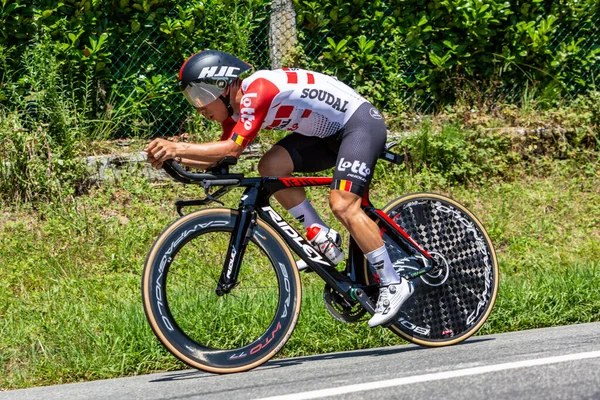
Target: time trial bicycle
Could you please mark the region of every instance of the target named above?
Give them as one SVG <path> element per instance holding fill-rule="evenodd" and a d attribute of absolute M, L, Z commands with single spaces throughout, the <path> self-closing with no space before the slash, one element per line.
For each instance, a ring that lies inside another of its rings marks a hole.
<path fill-rule="evenodd" d="M 246 177 L 242 174 L 229 172 L 229 167 L 238 161 L 232 157 L 227 157 L 205 173 L 190 173 L 171 159 L 164 164 L 165 171 L 180 183 L 202 185 L 206 198 L 191 200 L 178 200 L 175 205 L 181 217 L 165 229 L 155 241 L 146 259 L 142 280 L 143 305 L 150 326 L 161 343 L 176 357 L 191 367 L 215 373 L 241 372 L 259 366 L 277 354 L 291 336 L 298 320 L 301 304 L 301 279 L 294 254 L 325 282 L 323 297 L 327 310 L 338 320 L 349 323 L 363 321 L 366 314 L 373 314 L 378 294 L 377 275 L 351 236 L 345 266 L 337 267 L 310 245 L 268 202 L 275 191 L 293 187 L 329 186 L 333 178 L 313 177 Z M 463 341 L 478 331 L 491 313 L 498 290 L 498 267 L 494 248 L 483 226 L 469 210 L 450 198 L 435 193 L 413 193 L 393 200 L 380 210 L 372 205 L 366 191 L 360 207 L 379 225 L 384 243 L 399 274 L 414 283 L 415 291 L 387 327 L 407 341 L 426 346 L 447 346 Z M 184 215 L 183 208 L 213 203 L 234 188 L 245 188 L 237 208 L 205 208 Z M 403 157 L 390 151 L 391 143 L 379 158 L 399 164 Z"/>

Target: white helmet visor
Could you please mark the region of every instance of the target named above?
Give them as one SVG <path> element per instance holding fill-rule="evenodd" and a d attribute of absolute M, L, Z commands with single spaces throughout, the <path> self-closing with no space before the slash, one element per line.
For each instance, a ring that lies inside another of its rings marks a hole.
<path fill-rule="evenodd" d="M 183 90 L 183 94 L 191 105 L 196 108 L 204 107 L 219 98 L 225 90 L 228 84 L 226 80 L 221 79 L 219 80 L 191 81 Z"/>

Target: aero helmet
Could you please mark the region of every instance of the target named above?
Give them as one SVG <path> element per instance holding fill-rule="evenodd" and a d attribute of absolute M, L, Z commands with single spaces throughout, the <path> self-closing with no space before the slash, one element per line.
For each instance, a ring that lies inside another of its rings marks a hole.
<path fill-rule="evenodd" d="M 228 85 L 235 81 L 243 73 L 254 68 L 249 64 L 244 62 L 232 55 L 224 52 L 213 50 L 206 50 L 193 55 L 185 61 L 180 70 L 179 77 L 179 86 L 188 101 L 196 108 L 202 107 L 211 103 L 217 99 L 221 99 L 227 107 L 230 114 L 233 112 L 229 103 L 229 99 L 222 96 Z"/>

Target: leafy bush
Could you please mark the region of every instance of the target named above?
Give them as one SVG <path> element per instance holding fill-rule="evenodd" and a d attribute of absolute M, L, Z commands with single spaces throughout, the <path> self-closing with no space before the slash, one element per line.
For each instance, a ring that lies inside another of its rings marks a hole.
<path fill-rule="evenodd" d="M 517 100 L 525 85 L 542 88 L 539 95 L 554 100 L 560 95 L 585 91 L 585 85 L 600 77 L 599 63 L 600 48 L 589 40 L 597 36 L 597 28 L 600 17 L 597 0 L 559 2 L 479 0 L 401 0 L 381 1 L 347 0 L 334 2 L 320 2 L 312 0 L 295 0 L 304 48 L 312 48 L 315 38 L 323 37 L 324 46 L 317 48 L 318 66 L 361 89 L 372 100 L 389 109 L 389 104 L 398 105 L 398 99 L 410 99 L 414 97 L 421 102 L 429 98 L 441 105 L 453 102 L 459 88 L 467 83 L 478 88 L 494 88 L 495 95 Z"/>
<path fill-rule="evenodd" d="M 182 109 L 183 101 L 175 90 L 177 72 L 184 59 L 196 51 L 210 47 L 238 53 L 241 57 L 266 59 L 266 55 L 254 55 L 249 44 L 257 38 L 256 29 L 263 27 L 266 16 L 265 10 L 266 0 L 233 1 L 191 0 L 183 3 L 165 0 L 65 0 L 59 3 L 49 0 L 41 0 L 32 4 L 18 1 L 12 5 L 0 4 L 0 23 L 0 46 L 15 54 L 7 63 L 7 70 L 11 72 L 0 85 L 0 101 L 12 108 L 16 105 L 14 99 L 8 96 L 5 82 L 19 82 L 15 89 L 18 95 L 25 96 L 31 89 L 27 82 L 19 79 L 22 53 L 42 32 L 50 37 L 53 43 L 56 59 L 60 62 L 64 78 L 73 83 L 75 90 L 92 90 L 88 106 L 89 118 L 102 120 L 101 133 L 118 136 L 120 131 L 125 131 L 130 135 L 142 132 L 146 136 L 150 129 L 159 134 L 174 133 L 184 122 Z M 29 21 L 26 27 L 19 24 L 24 21 Z"/>
<path fill-rule="evenodd" d="M 335 75 L 352 86 L 389 114 L 397 114 L 407 109 L 426 111 L 452 103 L 465 91 L 483 91 L 494 100 L 519 102 L 527 92 L 548 107 L 562 97 L 585 92 L 600 78 L 600 50 L 597 39 L 600 25 L 600 13 L 597 0 L 533 1 L 467 0 L 338 0 L 334 1 L 294 0 L 300 42 L 293 54 L 288 55 L 288 66 L 299 65 Z M 16 93 L 24 97 L 30 89 L 19 77 L 22 53 L 41 32 L 47 32 L 54 44 L 57 60 L 62 62 L 62 71 L 80 92 L 91 92 L 85 105 L 89 118 L 103 121 L 99 135 L 173 134 L 183 130 L 187 122 L 183 100 L 174 89 L 178 68 L 187 56 L 203 48 L 216 48 L 235 53 L 261 68 L 269 66 L 268 40 L 270 0 L 187 0 L 183 2 L 168 0 L 41 0 L 34 2 L 16 0 L 0 3 L 0 47 L 11 53 L 0 87 L 0 102 L 13 109 L 15 102 L 5 82 L 18 82 Z"/>
<path fill-rule="evenodd" d="M 47 39 L 40 41 L 24 53 L 20 80 L 29 87 L 28 96 L 23 98 L 14 94 L 16 84 L 11 87 L 10 95 L 17 100 L 17 107 L 11 111 L 0 107 L 0 188 L 1 198 L 6 201 L 23 200 L 38 200 L 74 193 L 85 180 L 86 172 L 81 160 L 77 158 L 81 138 L 88 128 L 84 110 L 78 107 L 77 92 L 70 83 L 65 82 L 61 67 L 63 63 L 56 61 L 54 44 Z M 82 94 L 81 98 L 86 98 L 88 94 Z"/>

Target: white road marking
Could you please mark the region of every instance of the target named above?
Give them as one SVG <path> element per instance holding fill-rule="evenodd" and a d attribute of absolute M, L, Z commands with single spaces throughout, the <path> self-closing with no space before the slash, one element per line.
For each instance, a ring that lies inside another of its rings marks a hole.
<path fill-rule="evenodd" d="M 482 374 L 499 371 L 545 365 L 578 360 L 600 357 L 600 351 L 593 351 L 591 352 L 579 353 L 538 359 L 534 359 L 500 364 L 469 368 L 465 369 L 412 376 L 388 380 L 344 386 L 272 397 L 258 399 L 261 400 L 295 400 L 312 399 L 377 389 L 445 379 Z"/>

